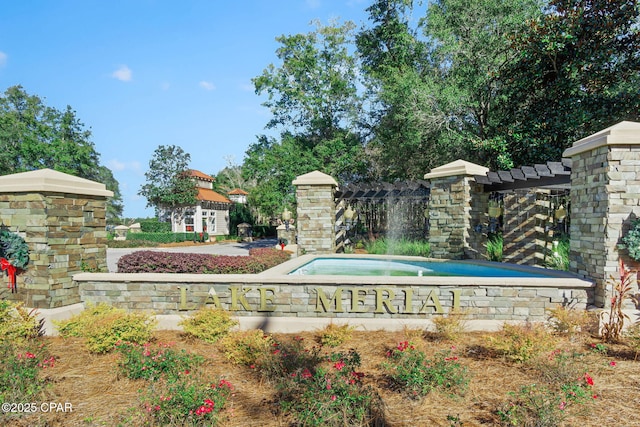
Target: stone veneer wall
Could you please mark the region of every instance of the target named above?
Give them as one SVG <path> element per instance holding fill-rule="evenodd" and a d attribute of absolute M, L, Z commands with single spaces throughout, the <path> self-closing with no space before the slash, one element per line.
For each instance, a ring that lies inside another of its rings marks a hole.
<path fill-rule="evenodd" d="M 77 284 L 71 279 L 74 274 L 84 271 L 106 271 L 106 198 L 114 195 L 102 184 L 48 169 L 0 176 L 0 218 L 10 231 L 18 233 L 28 245 L 30 261 L 26 270 L 17 276 L 17 293 L 7 293 L 6 298 L 24 302 L 27 307 L 48 309 L 72 305 L 80 302 Z"/>
<path fill-rule="evenodd" d="M 471 319 L 518 321 L 545 321 L 547 310 L 570 302 L 579 308 L 586 308 L 589 301 L 592 284 L 571 279 L 537 280 L 536 284 L 525 284 L 522 278 L 476 280 L 476 284 L 425 284 L 426 278 L 405 278 L 395 283 L 393 277 L 381 282 L 380 278 L 354 277 L 340 278 L 340 283 L 296 276 L 278 277 L 224 275 L 112 274 L 81 273 L 73 277 L 79 284 L 81 298 L 84 303 L 107 303 L 130 310 L 151 310 L 157 314 L 188 314 L 207 304 L 230 311 L 233 315 L 244 316 L 275 317 L 369 319 L 373 318 L 426 319 L 448 313 L 454 304 L 467 311 Z"/>
<path fill-rule="evenodd" d="M 618 278 L 619 259 L 626 255 L 625 251 L 619 251 L 618 246 L 624 231 L 640 213 L 640 123 L 623 122 L 576 142 L 563 156 L 572 158 L 571 191 L 571 223 L 570 227 L 571 241 L 571 253 L 570 270 L 592 279 L 596 282 L 595 304 L 601 307 L 609 305 L 611 294 L 610 277 Z"/>
<path fill-rule="evenodd" d="M 431 255 L 435 258 L 461 259 L 465 258 L 465 252 L 466 240 L 469 235 L 470 221 L 469 215 L 470 209 L 469 203 L 470 199 L 469 178 L 462 176 L 437 177 L 431 180 L 431 188 L 429 204 L 430 221 L 429 240 L 431 247 Z"/>
<path fill-rule="evenodd" d="M 336 233 L 335 229 L 336 219 L 336 205 L 334 199 L 334 195 L 337 184 L 333 178 L 318 171 L 314 171 L 296 178 L 293 183 L 296 188 L 297 212 L 297 244 L 299 253 L 314 253 L 319 254 L 336 253 Z"/>
<path fill-rule="evenodd" d="M 18 194 L 0 194 L 0 215 L 4 224 L 24 238 L 30 249 L 30 262 L 26 271 L 17 276 L 18 294 L 8 294 L 8 298 L 24 301 L 26 306 L 40 308 L 51 308 L 64 306 L 80 302 L 77 286 L 72 279 L 72 275 L 80 272 L 84 269 L 106 270 L 106 203 L 103 197 L 80 196 L 76 194 L 42 193 Z"/>
<path fill-rule="evenodd" d="M 429 219 L 429 239 L 432 257 L 450 259 L 482 259 L 486 253 L 482 231 L 476 231 L 477 226 L 487 225 L 486 209 L 488 202 L 488 195 L 482 191 L 482 186 L 475 182 L 473 175 L 486 173 L 488 169 L 478 165 L 461 160 L 457 160 L 448 164 L 432 169 L 430 173 L 424 175 L 424 179 L 430 180 Z"/>

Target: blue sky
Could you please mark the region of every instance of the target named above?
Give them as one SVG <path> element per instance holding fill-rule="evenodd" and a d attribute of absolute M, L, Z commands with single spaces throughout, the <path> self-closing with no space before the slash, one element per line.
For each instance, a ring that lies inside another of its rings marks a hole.
<path fill-rule="evenodd" d="M 77 116 L 92 132 L 92 140 L 101 156 L 101 162 L 112 170 L 123 195 L 126 217 L 153 216 L 153 209 L 145 208 L 146 200 L 137 195 L 153 152 L 159 145 L 178 145 L 191 155 L 191 167 L 213 175 L 224 168 L 229 158 L 240 165 L 248 147 L 263 130 L 270 116 L 268 110 L 261 106 L 264 99 L 255 94 L 251 79 L 259 75 L 271 63 L 277 65 L 275 37 L 284 34 L 307 33 L 315 28 L 309 23 L 316 18 L 326 25 L 332 19 L 355 21 L 358 27 L 365 23 L 370 0 L 24 0 L 3 2 L 0 18 L 0 92 L 14 85 L 22 85 L 28 93 L 43 98 L 46 105 L 62 109 L 70 104 Z"/>

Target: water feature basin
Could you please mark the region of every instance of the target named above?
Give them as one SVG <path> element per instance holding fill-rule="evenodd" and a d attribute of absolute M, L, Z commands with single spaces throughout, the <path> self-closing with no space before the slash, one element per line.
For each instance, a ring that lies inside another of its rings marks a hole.
<path fill-rule="evenodd" d="M 317 257 L 288 273 L 290 275 L 319 275 L 342 276 L 450 276 L 477 277 L 511 277 L 534 278 L 547 278 L 556 272 L 537 268 L 525 267 L 507 264 L 465 261 L 452 261 L 432 260 L 421 258 L 410 259 L 401 257 L 397 258 L 373 257 L 369 258 L 321 257 Z"/>

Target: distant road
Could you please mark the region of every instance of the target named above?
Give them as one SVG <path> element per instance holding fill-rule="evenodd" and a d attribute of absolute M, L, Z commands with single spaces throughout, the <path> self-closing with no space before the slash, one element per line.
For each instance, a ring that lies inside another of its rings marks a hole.
<path fill-rule="evenodd" d="M 109 272 L 117 272 L 117 263 L 121 256 L 134 252 L 150 250 L 155 251 L 159 251 L 185 253 L 199 253 L 223 255 L 248 255 L 249 249 L 260 247 L 275 247 L 278 239 L 262 239 L 249 243 L 239 243 L 235 242 L 200 245 L 176 247 L 140 248 L 107 248 L 107 263 Z"/>

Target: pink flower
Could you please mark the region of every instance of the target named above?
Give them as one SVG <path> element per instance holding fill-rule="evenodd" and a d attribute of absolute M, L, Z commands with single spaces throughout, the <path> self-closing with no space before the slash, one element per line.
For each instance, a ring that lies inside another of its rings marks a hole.
<path fill-rule="evenodd" d="M 614 361 L 610 361 L 612 362 L 609 362 L 609 366 L 614 367 L 618 364 Z"/>
<path fill-rule="evenodd" d="M 564 410 L 566 406 L 566 402 L 561 402 L 559 406 L 560 411 L 561 410 Z"/>
<path fill-rule="evenodd" d="M 330 399 L 332 400 L 330 401 L 335 401 L 337 397 L 334 395 L 332 395 Z"/>
<path fill-rule="evenodd" d="M 312 375 L 309 369 L 305 368 L 301 374 L 301 378 L 306 379 L 308 379 L 312 377 Z"/>
<path fill-rule="evenodd" d="M 334 368 L 340 371 L 347 365 L 341 360 L 334 364 Z"/>

